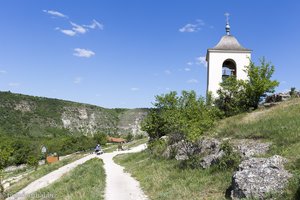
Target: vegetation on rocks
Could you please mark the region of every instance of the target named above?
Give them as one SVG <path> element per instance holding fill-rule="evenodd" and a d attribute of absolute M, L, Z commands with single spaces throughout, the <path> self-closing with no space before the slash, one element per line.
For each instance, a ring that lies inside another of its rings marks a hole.
<path fill-rule="evenodd" d="M 230 196 L 232 177 L 233 173 L 241 163 L 241 160 L 247 160 L 249 155 L 255 153 L 257 149 L 246 152 L 248 156 L 237 153 L 237 149 L 233 149 L 232 139 L 250 140 L 254 142 L 258 140 L 262 147 L 266 145 L 267 152 L 263 157 L 269 157 L 277 155 L 287 158 L 288 162 L 281 170 L 287 169 L 293 176 L 287 176 L 289 184 L 282 184 L 278 188 L 286 188 L 282 191 L 272 191 L 268 194 L 258 194 L 264 198 L 283 199 L 299 199 L 300 183 L 299 159 L 300 143 L 299 117 L 300 100 L 295 98 L 269 109 L 258 109 L 260 96 L 266 93 L 272 92 L 279 83 L 271 79 L 274 72 L 274 66 L 262 59 L 260 65 L 256 66 L 252 61 L 246 69 L 249 78 L 244 81 L 238 80 L 234 77 L 230 77 L 224 80 L 218 93 L 219 97 L 214 100 L 209 95 L 205 102 L 202 98 L 197 98 L 194 92 L 183 92 L 181 96 L 174 92 L 156 97 L 156 101 L 153 108 L 145 119 L 142 128 L 149 134 L 150 138 L 148 151 L 132 155 L 121 155 L 116 159 L 140 181 L 146 192 L 153 199 L 163 199 L 168 198 L 174 194 L 183 194 L 183 199 L 209 199 L 221 199 Z M 202 150 L 208 147 L 197 145 L 203 136 L 207 136 L 228 142 L 224 142 L 218 147 L 209 147 L 213 150 L 212 155 L 202 155 Z M 196 182 L 189 178 L 191 172 L 195 176 L 199 174 L 197 186 L 202 189 L 189 188 L 189 182 L 185 186 L 181 186 L 181 180 L 176 179 L 178 171 L 188 177 L 192 184 Z M 223 181 L 221 185 L 219 179 L 212 186 L 210 180 L 219 174 Z M 199 165 L 203 160 L 209 167 L 205 169 L 199 169 Z M 159 194 L 167 194 L 162 197 L 153 192 L 160 190 Z M 194 194 L 197 190 L 197 195 L 193 196 L 185 195 L 186 193 Z M 152 163 L 158 165 L 152 168 Z M 185 163 L 183 169 L 181 163 Z M 200 193 L 206 193 L 202 197 Z"/>

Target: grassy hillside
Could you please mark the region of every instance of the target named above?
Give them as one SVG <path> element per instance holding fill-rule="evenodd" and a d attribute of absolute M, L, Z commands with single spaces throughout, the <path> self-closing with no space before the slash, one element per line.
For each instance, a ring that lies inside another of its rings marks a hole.
<path fill-rule="evenodd" d="M 239 115 L 219 121 L 216 125 L 215 129 L 206 134 L 217 138 L 248 139 L 267 141 L 272 143 L 270 151 L 265 156 L 270 156 L 276 154 L 287 158 L 289 162 L 286 165 L 286 169 L 294 175 L 282 196 L 277 199 L 300 199 L 300 99 L 293 99 L 277 106 L 267 109 L 262 109 L 249 113 Z M 125 169 L 131 173 L 141 182 L 141 185 L 149 197 L 154 200 L 163 199 L 225 199 L 225 193 L 231 182 L 232 170 L 221 170 L 213 168 L 203 170 L 185 169 L 180 169 L 178 161 L 153 158 L 148 151 L 126 155 L 121 155 L 116 158 L 117 162 L 125 166 Z"/>
<path fill-rule="evenodd" d="M 260 139 L 260 140 L 272 142 L 271 150 L 268 154 L 272 155 L 276 154 L 281 155 L 287 158 L 292 162 L 300 161 L 300 99 L 293 99 L 283 103 L 274 107 L 267 109 L 262 109 L 248 114 L 244 114 L 232 117 L 226 119 L 221 121 L 217 127 L 212 131 L 213 136 L 218 137 L 225 137 L 247 139 Z"/>
<path fill-rule="evenodd" d="M 127 133 L 131 132 L 134 133 L 139 129 L 139 123 L 148 110 L 144 109 L 108 109 L 92 105 L 85 104 L 61 100 L 17 94 L 9 92 L 0 92 L 0 151 L 4 149 L 10 153 L 9 159 L 3 166 L 26 163 L 30 154 L 41 159 L 41 148 L 44 144 L 48 149 L 48 153 L 57 153 L 61 155 L 72 153 L 76 151 L 81 151 L 93 148 L 97 142 L 91 136 L 98 133 L 110 134 L 113 135 Z"/>
<path fill-rule="evenodd" d="M 17 136 L 35 136 L 51 137 L 65 134 L 80 135 L 84 134 L 85 135 L 93 134 L 97 132 L 104 132 L 110 134 L 122 133 L 126 129 L 127 133 L 131 125 L 135 123 L 137 119 L 141 118 L 141 113 L 145 113 L 145 110 L 137 109 L 106 109 L 101 107 L 62 100 L 31 96 L 19 94 L 15 94 L 8 92 L 0 92 L 0 134 L 3 134 Z"/>

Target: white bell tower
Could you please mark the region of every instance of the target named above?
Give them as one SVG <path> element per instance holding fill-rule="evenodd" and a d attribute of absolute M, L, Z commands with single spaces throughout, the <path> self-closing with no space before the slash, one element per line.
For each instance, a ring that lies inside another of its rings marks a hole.
<path fill-rule="evenodd" d="M 234 75 L 237 79 L 241 79 L 243 80 L 247 79 L 247 75 L 245 71 L 245 66 L 248 66 L 250 62 L 252 50 L 244 48 L 245 47 L 241 46 L 236 38 L 230 34 L 229 15 L 228 13 L 225 13 L 226 19 L 226 25 L 225 29 L 227 34 L 223 36 L 219 42 L 214 48 L 210 48 L 207 50 L 206 59 L 208 65 L 207 72 L 207 93 L 211 92 L 214 97 L 217 97 L 217 91 L 220 87 L 220 83 L 225 79 L 230 76 Z"/>

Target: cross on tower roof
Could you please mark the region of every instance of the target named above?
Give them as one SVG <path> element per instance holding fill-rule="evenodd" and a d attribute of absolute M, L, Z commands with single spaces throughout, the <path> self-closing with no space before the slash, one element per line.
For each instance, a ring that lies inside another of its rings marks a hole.
<path fill-rule="evenodd" d="M 226 16 L 226 27 L 225 28 L 227 36 L 228 35 L 230 35 L 230 30 L 229 19 L 229 15 L 230 15 L 227 11 L 224 15 Z"/>

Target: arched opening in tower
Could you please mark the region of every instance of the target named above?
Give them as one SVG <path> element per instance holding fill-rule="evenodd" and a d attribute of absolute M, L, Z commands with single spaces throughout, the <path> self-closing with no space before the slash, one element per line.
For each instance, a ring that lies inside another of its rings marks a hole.
<path fill-rule="evenodd" d="M 231 76 L 235 76 L 235 78 L 237 74 L 236 73 L 236 65 L 235 61 L 231 59 L 228 59 L 224 61 L 222 67 L 222 79 L 223 81 L 229 77 Z"/>

